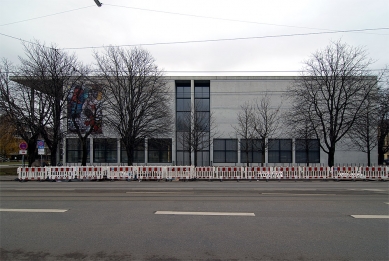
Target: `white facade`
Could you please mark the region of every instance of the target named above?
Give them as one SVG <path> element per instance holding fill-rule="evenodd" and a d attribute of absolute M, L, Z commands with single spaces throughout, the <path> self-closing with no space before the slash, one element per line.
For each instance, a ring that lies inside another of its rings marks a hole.
<path fill-rule="evenodd" d="M 269 76 L 265 77 L 261 76 L 255 76 L 251 77 L 243 76 L 236 77 L 230 76 L 207 76 L 203 77 L 199 76 L 188 77 L 182 76 L 170 77 L 165 77 L 172 94 L 172 111 L 177 113 L 177 81 L 183 81 L 190 82 L 190 97 L 192 106 L 195 98 L 194 94 L 195 90 L 196 81 L 209 81 L 209 110 L 214 118 L 217 134 L 214 138 L 223 139 L 229 139 L 238 141 L 236 162 L 215 162 L 214 147 L 213 143 L 209 150 L 209 165 L 232 165 L 243 166 L 246 164 L 241 161 L 241 155 L 239 147 L 239 139 L 233 127 L 237 125 L 237 115 L 244 103 L 261 98 L 266 92 L 271 100 L 271 106 L 275 108 L 281 103 L 281 114 L 290 108 L 290 101 L 286 96 L 286 91 L 296 78 L 289 76 Z M 342 143 L 338 143 L 335 155 L 335 164 L 346 164 L 367 165 L 367 156 L 364 152 L 351 151 L 344 146 L 342 148 Z M 136 163 L 139 165 L 185 165 L 181 156 L 178 156 L 177 149 L 179 145 L 177 141 L 177 127 L 175 124 L 171 137 L 166 137 L 171 139 L 171 150 L 168 162 L 150 162 L 147 145 L 145 151 L 144 162 Z M 275 162 L 269 163 L 269 152 L 265 152 L 266 165 L 296 165 L 296 155 L 293 137 L 288 137 L 285 131 L 289 127 L 281 125 L 279 132 L 274 139 L 289 139 L 292 141 L 291 160 L 288 162 Z M 104 137 L 112 137 L 103 126 L 103 134 L 92 137 L 90 143 L 90 164 L 95 165 L 93 153 L 93 139 Z M 117 162 L 99 162 L 102 164 L 108 164 L 115 165 L 119 164 L 126 165 L 120 159 L 121 150 L 119 141 L 116 137 L 117 151 Z M 327 165 L 327 154 L 320 150 L 320 161 L 314 164 Z M 372 164 L 377 164 L 377 153 L 374 149 L 371 156 Z M 64 153 L 64 163 L 70 163 L 66 158 L 67 153 Z M 261 165 L 257 162 L 249 165 Z M 65 143 L 64 148 L 69 148 Z"/>

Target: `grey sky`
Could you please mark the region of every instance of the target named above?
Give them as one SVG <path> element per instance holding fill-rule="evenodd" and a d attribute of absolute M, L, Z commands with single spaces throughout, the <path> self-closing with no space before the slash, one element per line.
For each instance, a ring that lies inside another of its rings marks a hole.
<path fill-rule="evenodd" d="M 0 0 L 0 55 L 18 64 L 18 55 L 24 55 L 21 43 L 13 37 L 29 41 L 36 39 L 46 44 L 55 43 L 59 48 L 83 48 L 79 49 L 68 49 L 69 53 L 74 51 L 83 63 L 93 63 L 92 53 L 103 49 L 84 48 L 112 45 L 135 45 L 142 44 L 154 57 L 159 67 L 165 70 L 167 75 L 287 75 L 296 73 L 279 72 L 273 73 L 266 72 L 260 73 L 251 71 L 296 71 L 301 69 L 303 60 L 308 58 L 314 51 L 325 47 L 332 41 L 341 40 L 351 45 L 364 47 L 372 59 L 377 61 L 371 69 L 380 69 L 389 63 L 389 0 L 336 0 L 308 1 L 272 0 L 268 1 L 250 0 L 235 1 L 226 0 L 101 0 L 103 7 L 97 7 L 93 0 Z M 378 28 L 388 29 L 354 32 L 324 33 L 330 30 L 343 31 Z M 221 39 L 251 38 L 242 40 L 221 40 Z M 203 71 L 234 71 L 207 73 Z M 193 41 L 192 43 L 167 43 Z M 198 42 L 204 40 L 217 40 L 219 41 Z M 181 73 L 171 71 L 187 71 Z"/>

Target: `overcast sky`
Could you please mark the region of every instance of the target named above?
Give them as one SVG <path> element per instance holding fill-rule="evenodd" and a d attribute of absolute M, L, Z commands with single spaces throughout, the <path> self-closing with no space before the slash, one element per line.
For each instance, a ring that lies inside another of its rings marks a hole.
<path fill-rule="evenodd" d="M 157 65 L 169 75 L 291 75 L 286 71 L 299 71 L 302 67 L 302 62 L 317 50 L 325 48 L 330 42 L 340 40 L 353 46 L 364 47 L 372 59 L 377 60 L 371 69 L 382 69 L 389 63 L 389 0 L 272 0 L 266 1 L 256 0 L 101 0 L 103 7 L 98 7 L 93 0 L 0 0 L 0 57 L 8 59 L 17 64 L 19 56 L 23 56 L 23 48 L 21 42 L 15 38 L 31 41 L 35 39 L 46 44 L 54 43 L 70 52 L 74 52 L 83 63 L 94 63 L 92 56 L 93 51 L 102 51 L 102 48 L 90 48 L 110 45 L 133 46 L 140 45 L 151 53 L 155 59 Z M 352 32 L 345 31 L 386 28 L 387 29 Z M 278 71 L 274 73 L 266 72 L 259 73 L 253 71 Z M 344 31 L 335 33 L 328 33 L 332 31 Z"/>

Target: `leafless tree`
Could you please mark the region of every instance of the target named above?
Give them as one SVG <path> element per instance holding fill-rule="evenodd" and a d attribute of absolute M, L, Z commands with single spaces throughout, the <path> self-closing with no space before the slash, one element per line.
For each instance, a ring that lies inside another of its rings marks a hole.
<path fill-rule="evenodd" d="M 43 138 L 51 153 L 51 164 L 56 165 L 59 158 L 59 145 L 66 132 L 66 129 L 61 128 L 62 120 L 66 118 L 65 110 L 67 102 L 67 98 L 70 88 L 80 75 L 77 69 L 79 65 L 76 56 L 59 49 L 54 44 L 46 46 L 37 41 L 33 43 L 24 43 L 25 57 L 19 57 L 21 65 L 18 69 L 19 76 L 12 78 L 12 80 L 23 86 L 24 90 L 24 104 L 21 108 L 29 111 L 29 119 L 24 121 L 24 124 L 31 122 L 37 129 L 31 132 L 32 138 Z"/>
<path fill-rule="evenodd" d="M 209 150 L 212 144 L 213 139 L 217 137 L 218 133 L 215 122 L 214 117 L 212 112 L 206 111 L 202 108 L 201 103 L 195 102 L 193 107 L 191 111 L 185 114 L 181 117 L 177 119 L 177 127 L 178 131 L 177 138 L 177 142 L 182 146 L 183 150 L 188 152 L 189 155 L 194 154 L 194 159 L 193 164 L 190 155 L 189 160 L 190 165 L 197 166 L 199 162 L 198 159 L 198 153 L 204 150 Z"/>
<path fill-rule="evenodd" d="M 384 78 L 385 83 L 385 87 L 380 90 L 379 97 L 379 104 L 377 114 L 378 136 L 377 134 L 378 144 L 377 143 L 378 150 L 378 164 L 382 166 L 384 159 L 384 154 L 389 152 L 389 89 L 388 78 Z"/>
<path fill-rule="evenodd" d="M 371 76 L 368 68 L 372 63 L 363 49 L 350 46 L 339 41 L 332 43 L 326 48 L 313 54 L 311 58 L 305 62 L 305 67 L 302 74 L 295 83 L 288 93 L 292 99 L 292 106 L 291 110 L 296 114 L 301 113 L 310 124 L 315 133 L 316 139 L 320 139 L 320 146 L 324 152 L 328 154 L 328 165 L 333 167 L 336 147 L 336 144 L 350 131 L 368 98 L 377 88 L 377 78 Z"/>
<path fill-rule="evenodd" d="M 89 69 L 83 66 L 81 73 L 83 75 L 72 87 L 72 89 L 68 96 L 67 114 L 68 126 L 68 132 L 76 134 L 81 144 L 82 152 L 81 161 L 81 165 L 85 166 L 87 162 L 88 151 L 87 144 L 88 137 L 92 134 L 102 134 L 102 112 L 104 101 L 102 87 L 98 79 L 87 77 Z"/>
<path fill-rule="evenodd" d="M 310 150 L 317 147 L 317 141 L 314 129 L 313 130 L 312 125 L 309 120 L 308 111 L 311 109 L 308 107 L 297 111 L 286 111 L 282 116 L 282 120 L 287 127 L 285 132 L 291 137 L 293 137 L 295 142 L 296 150 L 300 150 L 304 151 L 307 167 L 313 161 L 310 157 Z M 301 106 L 308 105 L 306 104 L 301 104 Z"/>
<path fill-rule="evenodd" d="M 42 93 L 38 93 L 34 90 L 11 81 L 10 77 L 17 75 L 17 70 L 8 60 L 3 60 L 0 70 L 1 70 L 0 77 L 1 75 L 0 86 L 0 108 L 9 118 L 9 120 L 15 128 L 15 134 L 21 137 L 28 145 L 27 149 L 28 153 L 29 167 L 35 161 L 36 153 L 36 146 L 40 133 L 41 125 L 44 124 L 47 114 L 44 108 L 48 105 L 43 101 L 38 108 L 35 99 L 40 100 L 42 96 Z"/>
<path fill-rule="evenodd" d="M 275 138 L 280 131 L 281 122 L 280 118 L 280 113 L 281 103 L 274 107 L 271 104 L 271 100 L 269 94 L 266 92 L 261 98 L 260 100 L 256 100 L 255 104 L 254 115 L 254 136 L 260 140 L 260 148 L 256 148 L 262 152 L 261 167 L 265 162 L 265 154 L 269 147 L 269 138 Z"/>
<path fill-rule="evenodd" d="M 101 53 L 95 52 L 94 55 L 98 69 L 101 73 L 97 74 L 104 80 L 104 96 L 105 100 L 104 104 L 103 113 L 104 119 L 103 128 L 109 126 L 113 128 L 121 138 L 126 149 L 129 165 L 133 165 L 135 148 L 142 144 L 145 138 L 155 138 L 170 133 L 172 128 L 171 96 L 168 88 L 162 76 L 162 72 L 157 66 L 152 56 L 145 50 L 139 48 L 135 48 L 130 50 L 118 47 L 109 46 Z"/>
<path fill-rule="evenodd" d="M 249 156 L 254 144 L 255 137 L 254 132 L 255 117 L 253 105 L 246 101 L 240 108 L 237 117 L 237 125 L 233 126 L 237 136 L 241 139 L 241 153 L 245 154 L 246 161 L 246 165 L 249 166 L 250 164 L 250 158 Z"/>
<path fill-rule="evenodd" d="M 281 124 L 280 117 L 280 112 L 281 104 L 274 106 L 271 105 L 271 99 L 268 93 L 266 91 L 261 98 L 251 102 L 247 102 L 241 106 L 241 110 L 238 113 L 238 124 L 234 128 L 238 137 L 242 139 L 243 144 L 241 144 L 241 149 L 243 146 L 243 153 L 245 153 L 247 157 L 247 167 L 249 164 L 249 153 L 252 151 L 261 151 L 261 165 L 265 164 L 265 154 L 269 146 L 269 138 L 275 138 L 278 133 L 279 133 Z"/>

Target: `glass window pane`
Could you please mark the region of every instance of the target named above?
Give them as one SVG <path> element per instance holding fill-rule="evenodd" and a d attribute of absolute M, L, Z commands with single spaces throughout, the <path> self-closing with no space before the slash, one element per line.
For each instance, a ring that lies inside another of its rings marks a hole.
<path fill-rule="evenodd" d="M 269 150 L 277 150 L 278 152 L 279 148 L 279 140 L 271 139 L 269 139 L 268 144 Z"/>
<path fill-rule="evenodd" d="M 283 150 L 292 150 L 292 140 L 290 139 L 283 139 L 279 140 L 280 142 L 280 149 Z"/>
<path fill-rule="evenodd" d="M 237 162 L 237 152 L 233 151 L 226 151 L 226 162 L 229 163 L 233 163 Z"/>
<path fill-rule="evenodd" d="M 214 139 L 214 143 L 213 144 L 214 150 L 223 150 L 224 152 L 225 148 L 225 140 L 219 139 Z"/>
<path fill-rule="evenodd" d="M 226 142 L 226 150 L 237 150 L 237 139 L 227 139 Z"/>
<path fill-rule="evenodd" d="M 225 162 L 225 152 L 223 151 L 214 151 L 213 155 L 213 159 L 215 163 L 221 163 Z"/>

